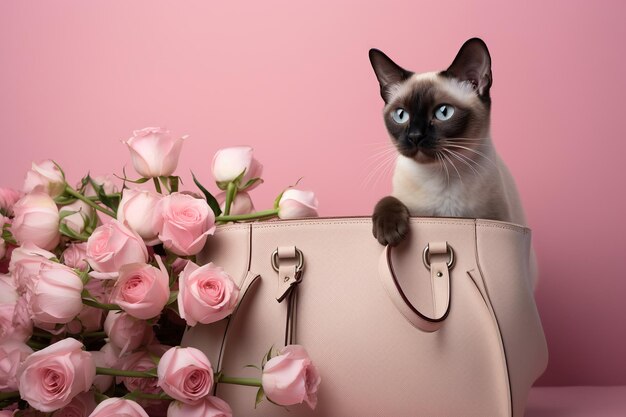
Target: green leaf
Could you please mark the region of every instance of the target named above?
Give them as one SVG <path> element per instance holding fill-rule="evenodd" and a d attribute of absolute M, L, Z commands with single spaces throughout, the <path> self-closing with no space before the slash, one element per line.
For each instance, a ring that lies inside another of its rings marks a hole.
<path fill-rule="evenodd" d="M 255 410 L 257 407 L 262 401 L 265 397 L 263 387 L 262 388 L 261 386 L 257 392 L 255 402 L 255 408 L 254 406 Z"/>
<path fill-rule="evenodd" d="M 171 192 L 178 192 L 179 187 L 180 177 L 176 176 L 170 176 L 169 179 L 169 185 Z"/>
<path fill-rule="evenodd" d="M 219 204 L 213 195 L 198 181 L 193 172 L 191 171 L 193 180 L 197 187 L 201 190 L 205 197 L 207 202 L 215 214 L 216 217 L 222 214 Z"/>
<path fill-rule="evenodd" d="M 70 238 L 75 240 L 86 241 L 88 240 L 88 236 L 81 235 L 76 233 L 67 226 L 67 224 L 61 224 L 60 223 L 59 228 L 60 233 Z"/>
<path fill-rule="evenodd" d="M 78 200 L 74 197 L 65 195 L 61 195 L 59 196 L 54 198 L 55 203 L 62 206 L 67 205 L 68 205 Z"/>
<path fill-rule="evenodd" d="M 147 182 L 151 180 L 151 178 L 141 178 L 137 180 L 132 180 L 125 177 L 121 177 L 115 174 L 114 174 L 116 177 L 124 181 L 124 182 L 128 182 L 136 184 L 142 184 Z"/>
<path fill-rule="evenodd" d="M 56 161 L 52 160 L 53 164 L 58 168 L 62 175 L 63 180 L 65 180 L 65 174 L 62 168 L 61 167 Z"/>
<path fill-rule="evenodd" d="M 174 303 L 177 299 L 178 297 L 179 291 L 171 291 L 170 295 L 166 304 L 167 305 Z"/>
<path fill-rule="evenodd" d="M 63 208 L 60 212 L 59 217 L 61 221 L 63 219 L 74 214 L 79 213 L 79 211 L 71 210 L 63 210 Z"/>
<path fill-rule="evenodd" d="M 254 179 L 250 179 L 242 188 L 241 186 L 241 190 L 244 190 L 252 186 L 256 183 L 259 182 L 261 185 L 264 181 L 260 178 L 252 178 Z"/>
<path fill-rule="evenodd" d="M 117 214 L 117 209 L 120 203 L 121 197 L 107 195 L 102 185 L 103 184 L 99 184 L 89 177 L 89 181 L 92 186 L 96 192 L 98 198 L 100 202 Z"/>

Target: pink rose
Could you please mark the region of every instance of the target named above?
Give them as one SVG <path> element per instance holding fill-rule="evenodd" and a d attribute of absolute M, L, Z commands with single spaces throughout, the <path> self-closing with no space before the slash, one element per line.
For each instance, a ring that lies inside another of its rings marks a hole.
<path fill-rule="evenodd" d="M 115 178 L 111 175 L 103 175 L 101 176 L 92 177 L 92 180 L 101 187 L 105 193 L 109 195 L 118 192 L 118 188 L 115 182 Z M 84 195 L 89 196 L 96 196 L 97 194 L 92 184 L 90 182 L 85 186 Z M 80 188 L 81 184 L 79 183 L 76 188 Z"/>
<path fill-rule="evenodd" d="M 189 347 L 185 348 L 173 347 L 166 352 L 162 357 L 157 368 L 158 380 L 158 385 L 169 395 L 177 400 L 190 404 L 197 403 L 210 394 L 213 383 L 213 371 L 210 363 L 207 357 L 198 349 Z"/>
<path fill-rule="evenodd" d="M 291 219 L 309 217 L 318 217 L 318 201 L 315 195 L 312 191 L 303 191 L 291 188 L 284 192 L 279 202 L 279 211 L 278 216 L 282 219 Z"/>
<path fill-rule="evenodd" d="M 82 298 L 83 283 L 78 275 L 71 269 L 61 264 L 55 263 L 50 263 L 50 268 L 43 268 L 39 271 L 38 278 L 34 284 L 30 300 L 30 306 L 33 316 L 34 321 L 38 324 L 48 324 L 53 325 L 61 323 L 68 323 L 81 312 L 83 307 Z"/>
<path fill-rule="evenodd" d="M 121 358 L 117 366 L 123 370 L 140 371 L 147 371 L 152 370 L 157 366 L 152 356 L 152 352 L 146 351 L 138 351 Z M 131 392 L 138 390 L 145 393 L 153 394 L 157 394 L 161 392 L 161 389 L 157 386 L 158 378 L 128 377 L 118 378 L 118 382 L 122 382 L 128 391 Z M 155 401 L 141 401 L 142 406 L 148 406 Z"/>
<path fill-rule="evenodd" d="M 60 216 L 67 215 L 61 219 L 61 224 L 65 224 L 69 229 L 78 234 L 82 234 L 88 226 L 98 220 L 94 218 L 96 214 L 95 209 L 94 209 L 81 200 L 78 200 L 68 205 L 64 206 L 60 209 Z M 73 214 L 66 215 L 71 212 Z"/>
<path fill-rule="evenodd" d="M 22 244 L 28 242 L 32 243 L 41 248 L 51 250 L 55 248 L 60 241 L 59 222 L 60 219 L 57 207 L 53 199 L 46 194 L 40 191 L 36 191 L 21 198 L 14 206 L 15 217 L 11 227 L 11 231 L 16 240 Z"/>
<path fill-rule="evenodd" d="M 0 187 L 0 213 L 10 217 L 13 213 L 13 205 L 23 196 L 20 192 L 13 189 L 8 188 Z"/>
<path fill-rule="evenodd" d="M 146 244 L 153 245 L 159 243 L 157 237 L 159 232 L 155 227 L 154 215 L 157 204 L 162 197 L 161 195 L 147 190 L 131 189 L 125 189 L 117 213 L 117 219 L 122 223 L 127 225 L 146 241 Z"/>
<path fill-rule="evenodd" d="M 235 197 L 231 204 L 230 211 L 229 215 L 239 215 L 248 214 L 254 212 L 255 210 L 252 200 L 250 196 L 247 192 L 238 192 Z M 222 211 L 225 211 L 225 206 L 226 192 L 223 192 L 216 195 L 215 197 L 219 204 Z"/>
<path fill-rule="evenodd" d="M 49 268 L 52 263 L 51 259 L 55 258 L 54 254 L 45 250 L 41 249 L 29 242 L 28 242 L 13 251 L 11 260 L 9 266 L 9 270 L 15 279 L 19 294 L 22 294 L 33 289 L 34 282 L 38 279 L 39 271 L 44 268 Z"/>
<path fill-rule="evenodd" d="M 66 406 L 60 409 L 53 413 L 51 417 L 86 417 L 93 412 L 96 406 L 94 395 L 92 392 L 85 392 L 87 393 L 82 393 L 73 398 L 71 402 Z"/>
<path fill-rule="evenodd" d="M 196 198 L 182 193 L 173 193 L 163 198 L 157 206 L 155 213 L 155 226 L 159 231 L 159 238 L 163 243 L 165 247 L 178 255 L 183 256 L 196 255 L 203 247 L 209 234 L 213 234 L 215 230 L 215 216 L 205 200 Z"/>
<path fill-rule="evenodd" d="M 0 260 L 3 259 L 6 253 L 6 244 L 4 239 L 0 237 Z"/>
<path fill-rule="evenodd" d="M 65 181 L 61 171 L 52 160 L 45 160 L 37 164 L 33 162 L 31 169 L 27 172 L 23 188 L 24 193 L 30 193 L 33 191 L 40 191 L 45 193 L 54 198 L 63 194 L 65 187 Z"/>
<path fill-rule="evenodd" d="M 155 256 L 160 268 L 156 268 L 150 265 L 135 263 L 122 266 L 120 270 L 119 277 L 115 284 L 111 297 L 111 302 L 118 305 L 125 311 L 134 317 L 141 319 L 149 319 L 158 316 L 166 305 L 170 295 L 169 282 L 169 275 L 159 256 Z"/>
<path fill-rule="evenodd" d="M 269 360 L 264 367 L 262 377 L 262 386 L 266 396 L 272 401 L 280 405 L 291 405 L 306 402 L 312 410 L 317 405 L 317 392 L 321 379 L 306 350 L 301 345 L 288 345 L 281 350 L 279 355 Z"/>
<path fill-rule="evenodd" d="M 219 398 L 214 396 L 208 396 L 201 401 L 195 404 L 187 404 L 180 402 L 174 401 L 170 403 L 167 413 L 167 417 L 232 417 L 232 409 L 226 402 Z"/>
<path fill-rule="evenodd" d="M 99 351 L 91 351 L 90 353 L 97 367 L 110 368 L 116 368 L 119 359 L 120 353 L 119 349 L 110 343 L 106 343 Z M 101 392 L 105 392 L 113 385 L 114 377 L 107 375 L 96 375 L 92 384 Z"/>
<path fill-rule="evenodd" d="M 20 396 L 29 403 L 32 407 L 45 412 L 51 412 L 68 405 L 77 394 L 88 391 L 92 384 L 96 371 L 95 364 L 90 354 L 82 350 L 84 345 L 72 338 L 66 338 L 28 356 L 18 369 L 18 376 Z"/>
<path fill-rule="evenodd" d="M 137 403 L 131 400 L 115 397 L 107 399 L 100 403 L 88 417 L 109 417 L 113 416 L 128 417 L 149 417 L 143 408 Z"/>
<path fill-rule="evenodd" d="M 173 139 L 170 134 L 169 130 L 157 127 L 150 127 L 139 130 L 133 132 L 133 137 L 124 142 L 128 147 L 130 151 L 134 168 L 141 176 L 146 178 L 172 175 L 177 166 L 179 157 L 183 142 L 187 136 L 177 139 Z"/>
<path fill-rule="evenodd" d="M 118 221 L 112 219 L 112 221 L 97 228 L 87 241 L 87 261 L 95 271 L 90 273 L 91 276 L 101 279 L 112 279 L 117 278 L 120 268 L 124 265 L 132 263 L 146 263 L 148 259 L 148 251 L 141 237 Z"/>
<path fill-rule="evenodd" d="M 143 345 L 149 344 L 154 338 L 154 332 L 151 326 L 146 321 L 137 319 L 131 316 L 127 313 L 112 311 L 108 313 L 104 326 L 104 330 L 108 337 L 110 343 L 121 350 L 121 354 L 134 350 Z"/>
<path fill-rule="evenodd" d="M 83 271 L 87 271 L 89 266 L 86 260 L 87 256 L 87 243 L 71 243 L 65 250 L 62 255 L 62 259 L 64 264 L 72 268 L 77 269 Z"/>
<path fill-rule="evenodd" d="M 0 392 L 5 391 L 14 391 L 18 389 L 17 373 L 19 365 L 34 351 L 30 347 L 23 342 L 15 340 L 4 340 L 0 345 Z"/>
<path fill-rule="evenodd" d="M 1 410 L 0 413 L 0 417 L 13 417 L 15 415 L 14 412 L 15 411 L 5 410 Z"/>
<path fill-rule="evenodd" d="M 208 324 L 223 319 L 232 313 L 237 303 L 239 293 L 239 289 L 232 279 L 222 268 L 210 263 L 201 267 L 190 261 L 179 277 L 179 291 L 178 298 L 179 314 L 190 326 L 194 326 L 198 323 Z"/>
<path fill-rule="evenodd" d="M 257 181 L 252 184 L 248 184 L 252 180 L 261 177 L 263 166 L 253 156 L 253 148 L 245 146 L 239 147 L 231 147 L 218 150 L 213 159 L 212 172 L 219 188 L 225 190 L 228 184 L 236 179 L 242 174 L 244 174 L 238 184 L 238 190 L 250 190 L 261 184 L 261 181 Z"/>
<path fill-rule="evenodd" d="M 32 323 L 29 317 L 27 310 L 23 321 L 20 313 L 22 308 L 27 306 L 27 299 L 19 296 L 13 280 L 10 276 L 0 275 L 0 341 L 6 341 L 10 340 L 25 341 L 29 339 L 32 334 Z"/>

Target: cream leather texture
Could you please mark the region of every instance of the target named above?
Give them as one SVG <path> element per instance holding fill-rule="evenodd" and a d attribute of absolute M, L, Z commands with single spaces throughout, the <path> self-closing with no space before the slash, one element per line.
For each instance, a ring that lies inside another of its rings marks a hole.
<path fill-rule="evenodd" d="M 278 348 L 284 344 L 287 303 L 276 301 L 280 277 L 272 265 L 272 254 L 280 247 L 296 247 L 303 253 L 304 265 L 298 289 L 295 337 L 297 343 L 304 345 L 318 368 L 322 379 L 317 410 L 310 410 L 305 405 L 291 406 L 288 411 L 266 401 L 254 408 L 255 388 L 223 384 L 217 386 L 217 394 L 231 405 L 236 417 L 259 416 L 392 417 L 522 417 L 529 388 L 547 366 L 547 349 L 530 282 L 530 230 L 502 222 L 466 219 L 412 218 L 410 238 L 389 252 L 388 263 L 384 250 L 372 236 L 370 218 L 316 219 L 252 223 L 221 226 L 198 258 L 199 262 L 212 262 L 224 268 L 240 285 L 249 286 L 231 319 L 210 325 L 198 325 L 186 333 L 183 343 L 201 348 L 208 356 L 215 368 L 230 376 L 259 377 L 259 371 L 244 366 L 258 364 L 271 345 Z M 432 244 L 434 249 L 430 255 L 430 270 L 423 264 L 423 248 Z M 448 268 L 449 255 L 441 250 L 445 242 L 454 252 L 454 263 Z M 420 326 L 433 320 L 436 325 L 423 331 Z M 415 320 L 415 310 L 428 319 Z M 384 277 L 385 268 L 393 273 Z"/>

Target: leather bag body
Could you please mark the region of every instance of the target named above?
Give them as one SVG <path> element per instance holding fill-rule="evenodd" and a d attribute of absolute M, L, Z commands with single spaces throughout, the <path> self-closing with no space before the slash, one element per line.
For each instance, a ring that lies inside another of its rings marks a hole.
<path fill-rule="evenodd" d="M 412 218 L 409 238 L 396 248 L 383 248 L 372 236 L 371 218 L 328 218 L 222 225 L 198 258 L 198 263 L 213 262 L 226 270 L 242 288 L 239 307 L 230 318 L 210 325 L 197 325 L 186 333 L 183 343 L 203 349 L 216 369 L 230 376 L 259 378 L 259 371 L 245 365 L 260 365 L 263 355 L 273 346 L 280 349 L 285 343 L 288 301 L 276 301 L 291 283 L 298 296 L 293 318 L 293 342 L 306 347 L 321 376 L 317 409 L 311 410 L 305 405 L 289 406 L 287 410 L 265 401 L 254 408 L 256 388 L 219 383 L 216 394 L 230 404 L 236 417 L 258 416 L 395 417 L 423 416 L 428 417 L 523 417 L 528 391 L 547 366 L 547 347 L 530 284 L 530 229 L 496 221 L 468 219 Z M 290 273 L 303 265 L 296 284 Z"/>

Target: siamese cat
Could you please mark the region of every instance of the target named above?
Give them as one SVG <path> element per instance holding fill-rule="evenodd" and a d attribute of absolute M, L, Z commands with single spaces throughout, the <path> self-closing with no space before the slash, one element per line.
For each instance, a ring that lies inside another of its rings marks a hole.
<path fill-rule="evenodd" d="M 397 245 L 405 238 L 409 230 L 409 216 L 461 217 L 491 219 L 526 225 L 526 221 L 515 184 L 510 173 L 495 151 L 490 134 L 490 90 L 492 83 L 491 59 L 487 46 L 481 39 L 474 38 L 465 42 L 450 66 L 442 72 L 413 73 L 400 67 L 382 52 L 376 49 L 369 50 L 369 57 L 380 86 L 380 92 L 385 104 L 383 116 L 390 137 L 398 152 L 393 181 L 393 194 L 379 201 L 374 210 L 373 219 L 373 234 L 382 245 Z"/>

